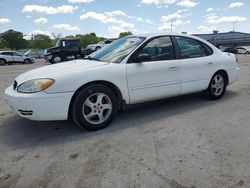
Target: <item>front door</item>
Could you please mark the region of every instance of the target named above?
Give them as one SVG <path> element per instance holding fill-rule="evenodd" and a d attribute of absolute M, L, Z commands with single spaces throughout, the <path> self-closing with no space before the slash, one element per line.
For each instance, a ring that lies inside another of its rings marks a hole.
<path fill-rule="evenodd" d="M 130 104 L 158 99 L 165 98 L 170 96 L 179 95 L 181 91 L 180 76 L 181 70 L 180 61 L 175 59 L 175 52 L 170 36 L 163 36 L 152 39 L 140 50 L 131 56 L 138 57 L 139 54 L 148 54 L 150 58 L 147 61 L 137 62 L 136 58 L 127 64 L 127 81 L 129 90 L 130 98 Z"/>

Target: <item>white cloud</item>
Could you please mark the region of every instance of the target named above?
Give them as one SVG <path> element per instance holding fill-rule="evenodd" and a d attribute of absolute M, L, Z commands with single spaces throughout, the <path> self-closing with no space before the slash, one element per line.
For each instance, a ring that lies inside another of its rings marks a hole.
<path fill-rule="evenodd" d="M 48 21 L 48 19 L 43 17 L 41 17 L 39 18 L 35 20 L 34 19 L 34 23 L 39 24 L 46 24 Z"/>
<path fill-rule="evenodd" d="M 183 12 L 188 12 L 190 10 L 188 9 L 181 9 L 176 12 L 179 14 Z"/>
<path fill-rule="evenodd" d="M 37 35 L 40 34 L 50 36 L 48 37 L 52 38 L 52 34 L 51 33 L 47 31 L 37 30 L 33 30 L 33 31 L 24 36 L 24 38 L 28 40 L 32 38 L 33 35 Z"/>
<path fill-rule="evenodd" d="M 215 15 L 216 14 L 209 14 L 211 15 L 207 15 L 206 18 L 206 22 L 212 24 L 216 24 L 228 22 L 242 22 L 247 21 L 247 18 L 246 17 L 236 16 L 224 16 L 220 17 Z"/>
<path fill-rule="evenodd" d="M 52 26 L 52 27 L 56 29 L 60 29 L 70 31 L 79 31 L 80 29 L 76 26 L 75 26 L 68 24 L 56 24 Z"/>
<path fill-rule="evenodd" d="M 217 28 L 213 26 L 208 26 L 200 25 L 198 28 L 199 31 L 204 32 L 211 32 L 215 30 L 217 30 Z"/>
<path fill-rule="evenodd" d="M 139 3 L 144 4 L 153 4 L 157 5 L 162 4 L 172 4 L 176 2 L 176 0 L 141 0 L 141 2 Z"/>
<path fill-rule="evenodd" d="M 114 16 L 127 16 L 126 13 L 120 10 L 115 10 L 117 11 L 105 12 L 105 14 L 111 17 Z"/>
<path fill-rule="evenodd" d="M 136 20 L 138 22 L 144 22 L 143 18 L 139 17 L 137 17 Z"/>
<path fill-rule="evenodd" d="M 242 2 L 233 2 L 235 3 L 231 3 L 229 6 L 229 8 L 234 8 L 243 6 L 245 4 Z"/>
<path fill-rule="evenodd" d="M 153 24 L 153 21 L 149 20 L 151 19 L 147 19 L 146 18 L 145 23 L 149 24 Z"/>
<path fill-rule="evenodd" d="M 214 10 L 214 9 L 210 7 L 205 11 L 210 12 Z"/>
<path fill-rule="evenodd" d="M 0 18 L 0 24 L 6 24 L 11 22 L 11 20 L 7 18 Z"/>
<path fill-rule="evenodd" d="M 93 19 L 101 21 L 108 19 L 108 16 L 104 14 L 100 13 L 92 12 L 86 12 L 88 13 L 83 13 L 85 14 L 80 15 L 80 19 L 84 20 L 87 19 Z"/>
<path fill-rule="evenodd" d="M 183 18 L 181 17 L 183 16 L 177 13 L 172 13 L 174 14 L 171 14 L 167 16 L 162 16 L 161 19 L 163 22 L 170 22 L 171 20 Z"/>
<path fill-rule="evenodd" d="M 199 3 L 194 2 L 191 0 L 182 0 L 182 1 L 177 3 L 177 6 L 182 6 L 183 7 L 190 8 L 194 7 Z"/>
<path fill-rule="evenodd" d="M 182 18 L 190 16 L 190 14 L 188 15 L 182 15 L 178 13 L 172 13 L 174 14 L 170 14 L 166 16 L 162 16 L 161 19 L 162 24 L 160 25 L 158 29 L 161 31 L 166 30 L 170 30 L 172 26 L 172 30 L 175 30 L 177 26 L 186 25 L 191 23 L 191 21 L 187 20 L 188 21 L 183 21 Z M 177 12 L 181 12 L 183 11 L 179 11 Z"/>
<path fill-rule="evenodd" d="M 73 3 L 90 3 L 95 1 L 93 0 L 68 0 L 68 2 Z"/>
<path fill-rule="evenodd" d="M 37 5 L 25 5 L 22 10 L 22 13 L 28 12 L 29 13 L 41 13 L 50 14 L 67 13 L 73 13 L 75 9 L 76 10 L 79 8 L 76 6 L 64 5 L 57 7 L 52 7 Z"/>

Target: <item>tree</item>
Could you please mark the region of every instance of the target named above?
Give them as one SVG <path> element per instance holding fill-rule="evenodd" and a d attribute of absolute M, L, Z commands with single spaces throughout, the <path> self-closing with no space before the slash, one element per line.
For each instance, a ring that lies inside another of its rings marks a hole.
<path fill-rule="evenodd" d="M 1 38 L 0 39 L 0 49 L 3 49 L 4 48 L 4 44 Z"/>
<path fill-rule="evenodd" d="M 27 42 L 23 37 L 23 33 L 16 31 L 15 31 L 11 29 L 12 30 L 9 30 L 1 34 L 1 38 L 3 43 L 5 47 L 10 48 L 11 50 L 24 48 L 26 47 L 28 43 Z"/>
<path fill-rule="evenodd" d="M 34 35 L 32 38 L 32 47 L 36 49 L 45 49 L 52 46 L 52 41 L 49 36 L 42 34 L 36 34 L 38 35 Z"/>
<path fill-rule="evenodd" d="M 103 40 L 105 40 L 105 38 L 96 36 L 96 34 L 94 33 L 88 33 L 90 34 L 80 35 L 82 34 L 77 34 L 76 37 L 79 38 L 80 38 L 81 44 L 83 47 L 86 47 L 90 44 L 95 44 Z"/>
<path fill-rule="evenodd" d="M 132 32 L 128 31 L 129 32 L 122 32 L 119 34 L 119 38 L 121 38 L 127 36 L 132 35 Z"/>

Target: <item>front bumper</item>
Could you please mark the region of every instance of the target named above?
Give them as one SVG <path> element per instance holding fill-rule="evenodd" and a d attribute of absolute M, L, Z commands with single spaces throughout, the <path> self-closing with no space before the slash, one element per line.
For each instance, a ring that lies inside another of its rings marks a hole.
<path fill-rule="evenodd" d="M 63 93 L 49 94 L 42 92 L 30 94 L 26 94 L 18 93 L 17 91 L 13 90 L 13 87 L 10 87 L 5 90 L 5 97 L 6 101 L 10 106 L 12 108 L 22 117 L 32 120 L 44 121 L 65 120 L 69 119 L 68 118 L 68 112 L 71 99 L 74 93 L 72 92 Z"/>

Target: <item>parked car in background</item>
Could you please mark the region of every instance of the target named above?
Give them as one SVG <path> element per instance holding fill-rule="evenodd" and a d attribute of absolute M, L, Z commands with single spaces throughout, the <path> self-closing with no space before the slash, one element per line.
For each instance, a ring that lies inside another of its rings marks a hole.
<path fill-rule="evenodd" d="M 87 49 L 89 49 L 93 51 L 96 51 L 109 44 L 113 42 L 113 40 L 105 40 L 103 41 L 98 42 L 100 43 L 95 44 L 91 44 L 87 46 Z"/>
<path fill-rule="evenodd" d="M 36 59 L 44 58 L 44 51 L 40 50 L 30 50 L 24 53 L 27 57 L 28 56 Z"/>
<path fill-rule="evenodd" d="M 82 51 L 80 43 L 80 39 L 76 38 L 65 38 L 63 39 L 59 39 L 56 44 L 56 46 L 46 49 L 45 48 L 44 55 L 44 59 L 48 61 L 53 64 L 55 63 L 59 63 L 65 61 L 73 59 L 76 59 L 84 56 L 83 52 Z"/>
<path fill-rule="evenodd" d="M 160 34 L 148 34 L 124 37 L 115 41 L 107 47 L 103 48 L 92 54 L 86 60 L 76 60 L 55 65 L 42 67 L 25 73 L 17 77 L 14 81 L 12 85 L 5 90 L 5 96 L 8 104 L 21 116 L 33 120 L 45 121 L 56 120 L 67 120 L 70 116 L 78 126 L 91 130 L 98 130 L 104 128 L 109 125 L 117 113 L 119 109 L 123 109 L 127 104 L 134 104 L 181 95 L 197 92 L 204 92 L 209 99 L 216 100 L 222 98 L 228 85 L 232 84 L 238 78 L 240 70 L 236 62 L 236 58 L 234 54 L 222 52 L 210 43 L 197 37 L 187 35 L 162 33 Z"/>
<path fill-rule="evenodd" d="M 237 49 L 239 54 L 250 54 L 250 46 L 239 46 L 241 47 L 236 47 L 236 49 Z"/>
<path fill-rule="evenodd" d="M 224 48 L 224 52 L 230 52 L 228 53 L 238 54 L 238 49 L 234 47 L 229 47 L 225 49 Z"/>
<path fill-rule="evenodd" d="M 10 64 L 14 63 L 18 63 L 29 64 L 34 63 L 34 59 L 30 57 L 14 51 L 0 51 L 0 65 Z"/>

